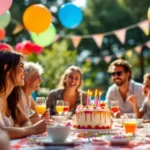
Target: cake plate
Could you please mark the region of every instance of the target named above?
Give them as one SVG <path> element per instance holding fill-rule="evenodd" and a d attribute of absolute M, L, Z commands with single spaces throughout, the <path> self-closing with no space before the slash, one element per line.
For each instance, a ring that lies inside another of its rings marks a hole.
<path fill-rule="evenodd" d="M 116 130 L 117 129 L 81 129 L 73 128 L 72 126 L 71 130 L 74 132 L 86 132 L 99 133 L 110 133 Z"/>

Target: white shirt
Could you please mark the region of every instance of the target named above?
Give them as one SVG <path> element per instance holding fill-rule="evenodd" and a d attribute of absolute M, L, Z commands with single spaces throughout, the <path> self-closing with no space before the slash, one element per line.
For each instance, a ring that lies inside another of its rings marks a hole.
<path fill-rule="evenodd" d="M 133 108 L 132 104 L 129 104 L 131 103 L 127 101 L 127 98 L 131 95 L 135 95 L 137 100 L 137 104 L 139 108 L 142 106 L 142 103 L 144 99 L 144 97 L 142 93 L 142 86 L 144 86 L 140 83 L 134 82 L 136 81 L 131 80 L 129 84 L 129 91 L 128 91 L 126 100 L 124 101 L 119 91 L 119 87 L 115 84 L 114 84 L 109 88 L 107 93 L 106 96 L 106 100 L 108 105 L 110 106 L 110 101 L 113 101 L 111 100 L 115 101 L 117 100 L 119 104 L 119 108 L 121 113 L 133 113 Z"/>

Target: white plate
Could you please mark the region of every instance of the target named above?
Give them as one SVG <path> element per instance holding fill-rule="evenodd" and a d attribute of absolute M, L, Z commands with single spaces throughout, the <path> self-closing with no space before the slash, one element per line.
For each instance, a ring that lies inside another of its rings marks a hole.
<path fill-rule="evenodd" d="M 74 146 L 78 143 L 75 143 L 75 140 L 68 138 L 66 141 L 62 142 L 58 141 L 52 142 L 48 136 L 44 137 L 40 136 L 42 137 L 37 137 L 33 136 L 35 137 L 32 136 L 27 139 L 32 143 L 38 144 L 46 146 Z"/>
<path fill-rule="evenodd" d="M 120 138 L 115 138 L 111 137 L 113 138 L 110 137 L 108 138 L 107 138 L 110 142 L 111 144 L 118 145 L 124 145 L 128 144 L 131 139 L 131 138 L 126 137 L 122 138 L 124 137 Z"/>
<path fill-rule="evenodd" d="M 115 129 L 81 129 L 73 128 L 72 126 L 71 130 L 75 132 L 92 132 L 96 133 L 100 132 L 105 133 L 111 132 L 117 130 Z"/>

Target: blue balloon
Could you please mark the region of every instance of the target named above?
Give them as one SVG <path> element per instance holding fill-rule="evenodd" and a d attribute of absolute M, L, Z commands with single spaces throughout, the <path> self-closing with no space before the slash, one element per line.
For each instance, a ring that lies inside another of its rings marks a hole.
<path fill-rule="evenodd" d="M 83 17 L 81 9 L 75 5 L 71 3 L 67 3 L 63 5 L 62 6 L 59 10 L 58 15 L 60 21 L 63 26 L 67 28 L 74 28 L 78 26 L 78 24 L 79 26 L 81 22 Z"/>

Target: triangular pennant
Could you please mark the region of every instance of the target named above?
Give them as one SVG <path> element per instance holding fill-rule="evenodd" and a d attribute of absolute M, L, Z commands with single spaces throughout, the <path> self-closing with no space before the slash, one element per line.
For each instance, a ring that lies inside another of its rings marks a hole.
<path fill-rule="evenodd" d="M 150 41 L 148 41 L 148 43 L 147 41 L 145 45 L 149 48 L 150 48 Z"/>
<path fill-rule="evenodd" d="M 130 49 L 126 51 L 126 55 L 129 57 L 132 57 L 133 55 L 133 51 Z"/>
<path fill-rule="evenodd" d="M 57 41 L 60 37 L 57 33 L 54 40 L 55 41 Z"/>
<path fill-rule="evenodd" d="M 126 43 L 125 42 L 126 34 L 126 28 L 122 28 L 124 29 L 121 29 L 114 31 L 114 33 L 118 39 L 119 39 L 122 44 Z"/>
<path fill-rule="evenodd" d="M 22 31 L 24 28 L 22 24 L 17 24 L 14 29 L 12 33 L 14 35 Z"/>
<path fill-rule="evenodd" d="M 136 47 L 135 46 L 135 51 L 140 54 L 142 50 L 142 46 L 141 45 Z"/>
<path fill-rule="evenodd" d="M 123 54 L 121 53 L 117 53 L 116 56 L 118 59 L 123 57 Z"/>
<path fill-rule="evenodd" d="M 99 48 L 101 48 L 104 35 L 105 34 L 96 34 L 92 36 L 92 37 L 96 43 Z"/>
<path fill-rule="evenodd" d="M 149 7 L 147 15 L 147 16 L 150 23 L 150 7 Z"/>
<path fill-rule="evenodd" d="M 146 35 L 150 34 L 149 33 L 148 30 L 149 32 L 149 24 L 148 20 L 144 20 L 146 21 L 142 21 L 142 22 L 138 24 L 138 26 L 145 34 Z"/>
<path fill-rule="evenodd" d="M 109 63 L 111 61 L 112 57 L 110 56 L 105 56 L 104 59 L 106 63 Z"/>
<path fill-rule="evenodd" d="M 74 47 L 77 48 L 81 40 L 81 36 L 75 36 L 71 37 Z"/>

